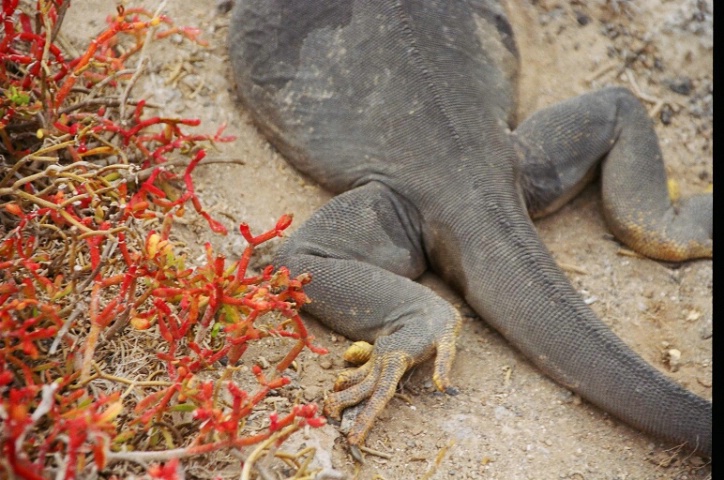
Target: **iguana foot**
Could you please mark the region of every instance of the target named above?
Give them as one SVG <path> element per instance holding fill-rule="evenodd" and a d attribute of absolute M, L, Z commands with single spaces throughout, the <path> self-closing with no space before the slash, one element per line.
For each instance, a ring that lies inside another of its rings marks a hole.
<path fill-rule="evenodd" d="M 621 241 L 638 252 L 651 258 L 667 261 L 678 262 L 700 258 L 713 258 L 713 194 L 701 194 L 678 201 L 664 212 L 657 215 L 652 213 L 648 215 L 642 214 L 642 210 L 632 212 L 616 204 L 612 194 L 604 209 L 610 228 Z"/>
<path fill-rule="evenodd" d="M 611 229 L 618 239 L 637 252 L 655 259 L 676 262 L 699 258 L 711 258 L 713 254 L 713 197 L 711 193 L 680 199 L 666 175 L 660 147 L 648 112 L 631 92 L 622 88 L 607 88 L 556 104 L 534 114 L 521 124 L 511 136 L 520 160 L 521 182 L 529 211 L 534 218 L 553 212 L 579 192 L 595 176 L 597 164 L 601 161 L 602 193 L 604 214 Z"/>
<path fill-rule="evenodd" d="M 454 320 L 438 335 L 420 330 L 428 326 L 439 328 L 439 325 L 429 324 L 410 323 L 391 335 L 379 338 L 368 361 L 362 367 L 342 371 L 334 385 L 335 392 L 327 396 L 324 409 L 325 414 L 339 420 L 344 409 L 367 399 L 366 405 L 357 417 L 347 436 L 349 443 L 353 445 L 362 445 L 376 418 L 394 395 L 398 384 L 405 372 L 411 367 L 430 357 L 435 350 L 437 352 L 433 376 L 433 382 L 439 390 L 451 394 L 458 392 L 450 386 L 449 375 L 455 355 L 455 342 L 461 323 L 460 317 L 456 314 Z M 437 338 L 425 346 L 423 338 Z"/>

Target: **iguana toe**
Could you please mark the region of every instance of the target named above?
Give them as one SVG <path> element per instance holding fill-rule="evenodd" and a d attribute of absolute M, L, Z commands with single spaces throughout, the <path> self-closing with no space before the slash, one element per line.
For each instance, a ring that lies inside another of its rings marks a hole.
<path fill-rule="evenodd" d="M 360 367 L 347 369 L 343 371 L 338 375 L 333 388 L 335 392 L 343 391 L 362 382 L 370 373 L 373 367 L 374 362 L 369 361 Z"/>
<path fill-rule="evenodd" d="M 334 418 L 340 418 L 343 410 L 368 398 L 366 406 L 356 419 L 348 437 L 351 444 L 362 443 L 367 433 L 372 426 L 376 417 L 394 395 L 397 385 L 407 369 L 414 363 L 408 354 L 401 352 L 389 352 L 382 355 L 374 355 L 367 364 L 355 370 L 350 374 L 343 372 L 335 385 L 335 391 L 340 385 L 345 388 L 329 395 L 325 403 L 324 413 Z M 355 380 L 359 380 L 359 383 L 351 384 Z"/>
<path fill-rule="evenodd" d="M 455 322 L 451 331 L 443 335 L 438 342 L 436 348 L 437 349 L 433 377 L 433 382 L 438 390 L 455 396 L 458 393 L 456 389 L 452 387 L 449 379 L 449 375 L 454 361 L 456 349 L 455 342 L 461 326 L 462 320 L 460 316 L 456 314 Z"/>
<path fill-rule="evenodd" d="M 369 361 L 372 355 L 374 348 L 373 344 L 363 341 L 357 341 L 352 344 L 345 352 L 343 355 L 345 361 L 354 365 L 362 365 Z"/>

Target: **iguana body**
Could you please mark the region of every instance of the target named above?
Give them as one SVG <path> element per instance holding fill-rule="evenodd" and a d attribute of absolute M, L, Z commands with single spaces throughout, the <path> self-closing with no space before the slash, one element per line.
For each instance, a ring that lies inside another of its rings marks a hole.
<path fill-rule="evenodd" d="M 675 260 L 712 256 L 712 195 L 696 196 L 672 207 L 658 143 L 646 111 L 627 90 L 614 88 L 584 95 L 541 111 L 519 125 L 514 125 L 518 56 L 509 23 L 498 2 L 478 0 L 376 1 L 323 1 L 239 0 L 231 23 L 230 52 L 240 96 L 263 132 L 293 165 L 339 195 L 322 208 L 285 243 L 274 262 L 296 273 L 311 272 L 314 280 L 305 290 L 313 301 L 304 308 L 347 337 L 376 342 L 373 356 L 365 366 L 341 377 L 327 403 L 326 412 L 337 417 L 344 408 L 369 399 L 348 436 L 351 445 L 362 443 L 374 420 L 394 393 L 400 377 L 413 365 L 435 356 L 434 382 L 440 390 L 447 390 L 460 319 L 452 305 L 413 280 L 430 268 L 458 290 L 474 310 L 552 378 L 634 427 L 711 454 L 711 403 L 687 391 L 646 363 L 610 331 L 582 300 L 541 243 L 529 216 L 555 209 L 587 181 L 601 159 L 604 213 L 614 233 L 631 247 L 651 257 Z"/>

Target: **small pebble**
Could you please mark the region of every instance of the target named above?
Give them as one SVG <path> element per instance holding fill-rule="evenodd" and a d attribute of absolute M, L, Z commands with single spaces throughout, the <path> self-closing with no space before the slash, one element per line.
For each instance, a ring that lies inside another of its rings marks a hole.
<path fill-rule="evenodd" d="M 217 0 L 215 6 L 217 14 L 222 15 L 224 15 L 228 13 L 232 8 L 234 3 L 233 0 Z"/>
<path fill-rule="evenodd" d="M 679 369 L 681 361 L 681 351 L 677 349 L 672 348 L 667 350 L 665 356 L 664 362 L 669 366 L 670 371 L 675 372 Z"/>
<path fill-rule="evenodd" d="M 687 96 L 690 95 L 693 89 L 693 84 L 691 79 L 687 77 L 682 77 L 668 81 L 668 87 L 676 93 Z"/>
<path fill-rule="evenodd" d="M 599 300 L 600 299 L 596 296 L 592 296 L 584 299 L 584 303 L 587 305 L 591 305 Z"/>
<path fill-rule="evenodd" d="M 323 389 L 315 386 L 308 386 L 303 389 L 303 396 L 306 401 L 311 402 L 323 396 Z"/>
<path fill-rule="evenodd" d="M 585 26 L 590 23 L 590 17 L 585 14 L 581 12 L 576 12 L 576 19 L 580 26 Z"/>
<path fill-rule="evenodd" d="M 671 123 L 674 113 L 671 107 L 667 104 L 665 104 L 662 108 L 659 117 L 663 125 L 668 125 Z"/>
<path fill-rule="evenodd" d="M 257 358 L 257 362 L 262 369 L 266 369 L 269 368 L 270 364 L 270 363 L 266 358 L 262 356 L 258 356 Z"/>

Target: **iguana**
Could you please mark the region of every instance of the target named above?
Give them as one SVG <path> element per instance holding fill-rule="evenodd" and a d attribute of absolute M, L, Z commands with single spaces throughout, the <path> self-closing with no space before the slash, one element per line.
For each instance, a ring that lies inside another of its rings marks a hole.
<path fill-rule="evenodd" d="M 510 23 L 499 2 L 486 0 L 357 0 L 333 1 L 237 0 L 230 26 L 230 57 L 240 98 L 261 131 L 290 163 L 331 191 L 338 194 L 289 237 L 276 256 L 273 264 L 287 266 L 294 275 L 309 271 L 314 279 L 305 289 L 312 301 L 303 308 L 334 330 L 350 338 L 375 342 L 371 359 L 360 368 L 342 373 L 325 405 L 325 413 L 337 418 L 345 408 L 367 400 L 347 437 L 352 446 L 362 444 L 376 417 L 394 394 L 399 380 L 411 366 L 435 357 L 433 380 L 439 390 L 454 393 L 449 376 L 461 319 L 453 305 L 414 280 L 429 268 L 458 290 L 472 308 L 545 373 L 594 404 L 636 428 L 711 455 L 712 403 L 686 390 L 648 364 L 620 340 L 581 299 L 537 235 L 530 217 L 551 212 L 580 191 L 600 168 L 604 214 L 611 231 L 625 244 L 650 258 L 674 261 L 712 257 L 713 195 L 704 193 L 672 204 L 657 137 L 644 106 L 625 88 L 606 88 L 543 109 L 516 126 L 515 117 L 519 57 Z"/>

